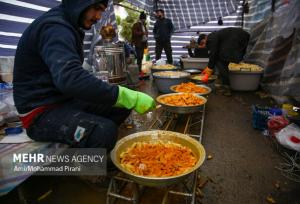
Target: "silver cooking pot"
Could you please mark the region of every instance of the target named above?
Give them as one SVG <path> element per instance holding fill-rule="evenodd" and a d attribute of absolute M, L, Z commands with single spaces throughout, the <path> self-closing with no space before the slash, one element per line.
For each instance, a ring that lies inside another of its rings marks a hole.
<path fill-rule="evenodd" d="M 126 78 L 127 66 L 125 56 L 124 48 L 123 44 L 114 44 L 110 43 L 110 44 L 99 46 L 95 46 L 94 50 L 93 61 L 93 72 L 94 72 L 96 76 L 100 73 L 107 73 L 108 77 L 110 83 L 114 83 L 119 84 L 126 83 Z"/>

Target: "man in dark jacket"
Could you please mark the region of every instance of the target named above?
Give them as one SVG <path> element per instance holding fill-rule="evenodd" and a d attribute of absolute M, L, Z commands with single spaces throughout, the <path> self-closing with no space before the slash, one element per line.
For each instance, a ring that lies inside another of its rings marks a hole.
<path fill-rule="evenodd" d="M 142 63 L 144 51 L 145 48 L 147 48 L 147 43 L 148 33 L 145 22 L 146 22 L 146 14 L 143 12 L 142 12 L 139 17 L 139 21 L 134 24 L 132 28 L 132 43 L 134 44 L 137 57 L 137 62 L 139 70 L 140 73 L 141 71 Z"/>
<path fill-rule="evenodd" d="M 167 57 L 167 62 L 172 65 L 173 61 L 172 56 L 171 37 L 174 31 L 174 27 L 172 22 L 169 18 L 165 18 L 164 10 L 160 9 L 156 10 L 156 15 L 157 19 L 154 25 L 153 32 L 156 43 L 155 52 L 156 56 L 156 60 L 160 60 L 163 48 L 165 52 Z"/>
<path fill-rule="evenodd" d="M 224 95 L 230 95 L 229 88 L 229 73 L 228 66 L 230 62 L 238 63 L 242 60 L 246 50 L 250 36 L 249 33 L 240 28 L 229 27 L 229 28 L 222 29 L 216 32 L 209 34 L 207 40 L 206 45 L 209 51 L 209 62 L 207 67 L 203 72 L 211 74 L 213 69 L 214 70 L 218 69 L 220 78 L 221 78 L 223 84 L 227 90 L 227 94 Z"/>
<path fill-rule="evenodd" d="M 26 129 L 28 136 L 37 141 L 48 141 L 65 143 L 75 147 L 100 147 L 105 148 L 109 151 L 113 148 L 117 139 L 118 126 L 126 119 L 132 108 L 141 114 L 155 107 L 155 102 L 151 97 L 143 93 L 131 90 L 121 86 L 111 85 L 102 81 L 81 67 L 84 59 L 82 46 L 84 34 L 83 29 L 89 29 L 101 18 L 101 14 L 106 8 L 108 0 L 63 0 L 60 5 L 50 10 L 34 21 L 23 34 L 19 42 L 15 58 L 13 86 L 15 104 L 23 124 Z"/>

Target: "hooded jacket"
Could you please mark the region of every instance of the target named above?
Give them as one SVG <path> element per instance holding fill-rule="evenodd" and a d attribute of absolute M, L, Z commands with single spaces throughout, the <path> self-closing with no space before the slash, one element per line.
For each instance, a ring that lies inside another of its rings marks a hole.
<path fill-rule="evenodd" d="M 99 104 L 115 104 L 118 94 L 118 87 L 104 83 L 86 70 L 81 67 L 84 59 L 83 50 L 83 43 L 84 33 L 79 27 L 79 18 L 83 11 L 90 6 L 96 3 L 103 3 L 107 5 L 107 0 L 63 0 L 60 5 L 50 10 L 35 20 L 25 31 L 19 41 L 15 57 L 13 82 L 14 98 L 16 107 L 19 113 L 23 114 L 42 106 L 53 104 L 58 104 L 73 99 L 77 99 Z"/>
<path fill-rule="evenodd" d="M 246 50 L 250 36 L 250 34 L 242 29 L 233 27 L 228 27 L 212 33 L 208 35 L 207 43 L 207 47 L 209 51 L 209 60 L 208 67 L 210 68 L 214 68 L 216 63 L 216 61 L 220 60 L 224 61 L 229 62 L 239 63 L 242 60 Z"/>

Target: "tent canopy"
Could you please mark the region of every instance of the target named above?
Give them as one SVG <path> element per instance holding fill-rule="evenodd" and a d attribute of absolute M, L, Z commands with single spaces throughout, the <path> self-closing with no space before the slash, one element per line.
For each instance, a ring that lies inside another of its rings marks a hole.
<path fill-rule="evenodd" d="M 186 39 L 191 37 L 191 35 L 195 35 L 197 31 L 208 32 L 222 28 L 223 27 L 217 25 L 216 20 L 220 17 L 228 16 L 230 14 L 235 16 L 234 20 L 230 19 L 223 20 L 225 27 L 230 26 L 234 26 L 239 19 L 237 18 L 239 14 L 234 13 L 236 9 L 240 9 L 241 0 L 187 0 L 127 0 L 125 1 L 151 13 L 157 8 L 164 9 L 167 17 L 172 19 L 174 25 L 177 32 L 194 31 L 194 34 L 190 33 L 184 33 L 179 36 L 174 38 L 174 49 L 175 59 L 179 54 L 183 54 L 187 51 L 180 48 L 189 41 Z M 61 0 L 0 0 L 0 56 L 14 56 L 19 39 L 26 28 L 32 21 L 45 12 L 59 4 Z M 115 19 L 112 1 L 111 0 L 110 5 L 100 24 L 107 23 L 116 24 Z M 84 41 L 84 48 L 85 56 L 87 56 L 90 50 L 91 44 L 94 39 L 94 30 L 86 31 L 86 37 Z M 154 22 L 154 18 L 152 18 L 150 24 L 150 31 Z M 198 28 L 193 28 L 193 26 L 201 26 Z M 116 3 L 121 1 L 115 0 Z"/>
<path fill-rule="evenodd" d="M 212 0 L 127 0 L 125 1 L 135 6 L 145 10 L 151 13 L 157 9 L 163 9 L 167 17 L 171 19 L 174 25 L 176 31 L 180 31 L 185 29 L 189 29 L 192 25 L 193 26 L 204 24 L 210 21 L 214 21 L 221 17 L 228 16 L 232 14 L 237 10 L 238 6 L 243 1 L 237 0 L 218 0 L 220 1 Z"/>

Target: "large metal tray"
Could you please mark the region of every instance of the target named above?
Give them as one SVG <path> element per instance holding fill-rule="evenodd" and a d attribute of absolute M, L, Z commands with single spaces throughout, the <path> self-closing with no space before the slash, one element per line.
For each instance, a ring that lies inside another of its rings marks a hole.
<path fill-rule="evenodd" d="M 165 94 L 161 95 L 156 98 L 157 102 L 161 104 L 163 108 L 165 108 L 167 111 L 180 114 L 188 114 L 202 111 L 203 107 L 203 106 L 207 101 L 208 100 L 204 97 L 197 94 L 193 94 L 193 95 L 202 99 L 203 101 L 204 99 L 204 103 L 200 105 L 190 106 L 175 106 L 163 103 L 161 100 L 161 98 L 168 96 L 175 95 L 185 94 L 183 93 L 171 93 L 169 94 Z"/>
<path fill-rule="evenodd" d="M 184 71 L 190 73 L 191 75 L 200 74 L 201 74 L 202 70 L 194 68 L 186 68 L 188 69 L 184 69 Z"/>
<path fill-rule="evenodd" d="M 203 146 L 196 140 L 184 134 L 176 132 L 168 131 L 156 130 L 154 131 L 147 131 L 135 133 L 122 138 L 122 139 L 117 142 L 114 148 L 111 152 L 111 158 L 113 163 L 123 172 L 131 179 L 140 184 L 146 186 L 166 186 L 175 184 L 180 182 L 189 176 L 193 172 L 201 166 L 205 159 L 205 150 Z M 120 154 L 125 151 L 130 147 L 131 147 L 133 143 L 138 142 L 143 142 L 156 141 L 159 140 L 165 142 L 169 141 L 177 143 L 190 148 L 196 157 L 197 161 L 196 165 L 188 171 L 180 175 L 167 177 L 153 177 L 143 176 L 131 173 L 121 166 L 120 161 Z"/>
<path fill-rule="evenodd" d="M 196 86 L 205 88 L 206 90 L 207 88 L 207 92 L 203 93 L 196 93 L 195 91 L 196 94 L 204 96 L 210 94 L 212 90 L 210 87 L 203 85 L 196 85 Z M 174 85 L 169 88 L 174 92 L 179 93 L 182 93 L 177 91 L 176 92 L 176 87 L 179 85 Z M 181 92 L 184 93 L 188 93 L 186 92 Z"/>
<path fill-rule="evenodd" d="M 190 77 L 191 81 L 193 82 L 202 84 L 203 83 L 201 79 L 196 77 L 201 77 L 201 75 L 193 75 L 191 76 Z M 211 75 L 208 80 L 209 83 L 212 83 L 213 82 L 218 78 L 217 75 Z"/>

